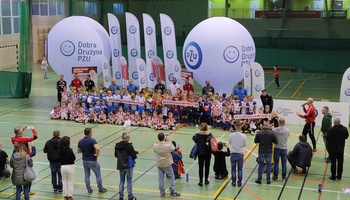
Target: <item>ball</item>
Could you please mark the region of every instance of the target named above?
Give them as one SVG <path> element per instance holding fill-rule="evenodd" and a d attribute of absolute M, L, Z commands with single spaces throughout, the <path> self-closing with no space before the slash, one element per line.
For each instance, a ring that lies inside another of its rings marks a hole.
<path fill-rule="evenodd" d="M 208 111 L 209 110 L 209 106 L 204 106 L 204 110 Z"/>

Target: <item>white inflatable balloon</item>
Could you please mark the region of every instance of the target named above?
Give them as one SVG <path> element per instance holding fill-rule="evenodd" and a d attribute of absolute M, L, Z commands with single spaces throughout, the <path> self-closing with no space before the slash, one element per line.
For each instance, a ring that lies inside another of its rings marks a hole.
<path fill-rule="evenodd" d="M 111 53 L 108 34 L 104 28 L 97 22 L 91 18 L 80 16 L 72 16 L 74 17 L 69 17 L 62 20 L 53 27 L 48 36 L 47 41 L 47 47 L 46 51 L 49 62 L 54 71 L 58 74 L 63 74 L 68 85 L 72 79 L 72 67 L 97 66 L 97 76 L 102 72 L 101 63 L 101 57 L 105 56 L 109 61 Z"/>
<path fill-rule="evenodd" d="M 197 81 L 203 86 L 205 86 L 205 81 L 210 80 L 211 84 L 219 94 L 225 93 L 230 94 L 233 92 L 233 88 L 237 83 L 239 81 L 243 79 L 243 74 L 242 65 L 245 63 L 249 64 L 255 60 L 255 44 L 250 34 L 244 26 L 232 19 L 224 17 L 213 17 L 203 21 L 194 27 L 188 35 L 183 46 L 183 58 L 187 70 L 193 72 L 194 78 Z"/>

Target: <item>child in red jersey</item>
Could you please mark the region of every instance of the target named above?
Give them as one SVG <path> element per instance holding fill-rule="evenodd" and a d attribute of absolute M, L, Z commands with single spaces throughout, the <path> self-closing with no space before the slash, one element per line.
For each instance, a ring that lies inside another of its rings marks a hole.
<path fill-rule="evenodd" d="M 71 110 L 69 119 L 73 121 L 75 121 L 75 120 L 78 116 L 79 112 L 75 104 L 74 104 L 72 108 L 72 112 Z"/>
<path fill-rule="evenodd" d="M 76 120 L 76 122 L 86 124 L 88 122 L 88 118 L 87 115 L 84 110 L 84 107 L 80 107 L 80 111 Z"/>
<path fill-rule="evenodd" d="M 66 102 L 64 102 L 62 103 L 61 114 L 61 119 L 63 120 L 67 120 L 68 118 L 68 107 L 66 106 Z"/>
<path fill-rule="evenodd" d="M 112 110 L 110 114 L 110 116 L 107 120 L 108 123 L 110 124 L 114 124 L 116 122 L 117 118 L 116 111 L 114 110 Z"/>
<path fill-rule="evenodd" d="M 125 115 L 125 112 L 124 114 L 122 106 L 119 106 L 118 111 L 116 114 L 117 118 L 115 122 L 115 124 L 119 125 L 123 125 L 125 121 L 124 119 Z"/>
<path fill-rule="evenodd" d="M 168 119 L 166 121 L 166 129 L 169 130 L 176 130 L 177 126 L 178 126 L 174 117 L 173 118 L 173 113 L 169 112 L 168 117 Z"/>
<path fill-rule="evenodd" d="M 101 109 L 97 119 L 97 122 L 101 124 L 106 123 L 107 119 L 106 121 L 106 114 L 105 114 L 103 109 Z"/>
<path fill-rule="evenodd" d="M 150 117 L 147 115 L 147 112 L 143 112 L 141 117 L 142 117 L 140 125 L 143 127 L 149 127 L 149 125 L 151 121 Z"/>
<path fill-rule="evenodd" d="M 57 107 L 58 106 L 55 106 L 52 114 L 51 115 L 51 119 L 60 119 L 61 117 L 60 116 L 60 112 Z"/>
<path fill-rule="evenodd" d="M 132 115 L 131 121 L 131 125 L 134 126 L 140 126 L 141 122 L 141 117 L 138 111 L 137 112 L 136 110 L 134 115 Z"/>

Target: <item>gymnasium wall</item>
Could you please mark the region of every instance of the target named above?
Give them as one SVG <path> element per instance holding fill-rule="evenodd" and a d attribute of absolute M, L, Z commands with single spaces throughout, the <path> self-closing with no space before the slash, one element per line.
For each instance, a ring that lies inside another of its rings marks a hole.
<path fill-rule="evenodd" d="M 0 48 L 0 71 L 5 70 L 8 68 L 13 67 L 17 65 L 17 56 L 16 52 L 15 47 L 11 47 L 11 49 L 9 48 Z M 0 46 L 13 45 L 17 44 L 18 46 L 19 44 L 19 34 L 14 34 L 12 35 L 6 35 L 0 36 Z"/>

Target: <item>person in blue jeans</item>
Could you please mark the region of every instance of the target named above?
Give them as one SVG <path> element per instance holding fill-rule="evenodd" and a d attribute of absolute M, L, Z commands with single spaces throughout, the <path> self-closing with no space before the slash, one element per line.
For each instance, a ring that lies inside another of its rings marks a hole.
<path fill-rule="evenodd" d="M 59 130 L 55 130 L 53 133 L 53 138 L 47 141 L 43 150 L 44 153 L 47 153 L 47 159 L 48 159 L 50 163 L 51 175 L 51 181 L 53 186 L 54 192 L 60 191 L 58 192 L 62 193 L 62 181 L 61 168 L 61 164 L 59 160 L 59 157 L 58 150 L 59 152 L 58 145 L 61 139 Z"/>
<path fill-rule="evenodd" d="M 279 126 L 273 130 L 274 133 L 277 139 L 278 145 L 277 143 L 274 147 L 274 173 L 273 180 L 276 181 L 278 180 L 279 168 L 279 158 L 281 158 L 282 170 L 282 179 L 284 180 L 286 179 L 287 165 L 287 146 L 288 138 L 290 134 L 289 129 L 285 127 L 285 120 L 284 118 L 280 118 L 278 122 Z"/>
<path fill-rule="evenodd" d="M 278 145 L 277 139 L 274 133 L 274 132 L 271 131 L 269 126 L 269 122 L 265 121 L 263 123 L 263 129 L 256 134 L 254 141 L 255 143 L 259 144 L 259 157 L 258 155 L 259 161 L 258 178 L 255 182 L 259 184 L 261 184 L 262 177 L 264 164 L 265 158 L 266 160 L 266 165 L 267 169 L 266 170 L 267 180 L 267 184 L 271 183 L 270 177 L 271 171 L 271 165 L 272 153 L 273 143 Z"/>
<path fill-rule="evenodd" d="M 231 158 L 231 165 L 232 185 L 236 187 L 236 169 L 238 166 L 238 181 L 237 183 L 239 187 L 243 184 L 242 183 L 243 171 L 242 171 L 244 160 L 244 146 L 245 148 L 247 142 L 246 139 L 246 135 L 243 134 L 241 130 L 242 126 L 239 122 L 236 122 L 235 127 L 236 131 L 230 134 L 229 139 Z"/>
<path fill-rule="evenodd" d="M 85 127 L 84 132 L 85 137 L 79 141 L 78 146 L 78 153 L 83 153 L 82 157 L 83 161 L 83 165 L 85 174 L 85 182 L 88 193 L 90 196 L 93 192 L 93 191 L 90 184 L 90 170 L 92 170 L 95 174 L 97 183 L 99 190 L 99 194 L 107 192 L 107 189 L 103 188 L 101 175 L 99 162 L 98 164 L 97 159 L 98 155 L 99 157 L 100 149 L 95 139 L 92 138 L 92 128 L 86 128 Z"/>
<path fill-rule="evenodd" d="M 119 170 L 120 174 L 119 194 L 120 198 L 118 199 L 122 200 L 124 196 L 124 190 L 125 176 L 127 176 L 127 183 L 128 199 L 131 200 L 136 200 L 136 197 L 133 196 L 132 189 L 133 167 L 134 161 L 137 157 L 138 152 L 134 150 L 132 143 L 129 143 L 130 138 L 130 134 L 128 133 L 123 133 L 122 136 L 122 141 L 115 144 L 115 156 L 118 160 L 117 165 L 117 170 Z"/>
<path fill-rule="evenodd" d="M 33 166 L 33 162 L 29 155 L 27 153 L 27 149 L 25 145 L 23 144 L 19 144 L 15 153 L 13 153 L 10 161 L 10 165 L 13 169 L 12 175 L 11 178 L 13 184 L 16 185 L 16 200 L 20 200 L 21 198 L 21 193 L 23 189 L 24 194 L 24 198 L 25 200 L 29 200 L 29 190 L 31 181 L 28 181 L 24 180 L 24 169 L 25 169 L 27 165 L 31 167 Z"/>

